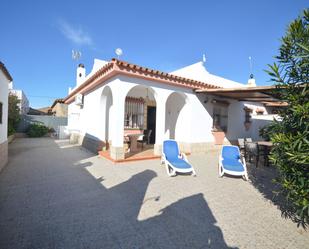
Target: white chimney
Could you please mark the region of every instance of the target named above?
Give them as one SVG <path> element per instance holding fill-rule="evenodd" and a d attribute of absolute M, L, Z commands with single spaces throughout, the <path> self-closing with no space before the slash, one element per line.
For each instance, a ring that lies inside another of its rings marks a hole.
<path fill-rule="evenodd" d="M 77 69 L 76 78 L 76 86 L 77 86 L 81 85 L 84 81 L 86 76 L 86 72 L 85 68 L 83 64 L 79 64 Z"/>
<path fill-rule="evenodd" d="M 256 87 L 255 79 L 254 78 L 253 74 L 251 74 L 249 79 L 248 82 L 247 86 L 250 87 Z"/>

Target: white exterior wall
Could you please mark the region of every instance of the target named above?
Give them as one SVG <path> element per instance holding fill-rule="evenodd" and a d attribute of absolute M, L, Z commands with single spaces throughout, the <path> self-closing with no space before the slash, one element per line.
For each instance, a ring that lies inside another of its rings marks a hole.
<path fill-rule="evenodd" d="M 198 96 L 195 94 L 191 94 L 189 98 L 190 98 L 191 108 L 191 133 L 190 140 L 187 142 L 193 143 L 212 142 L 214 141 L 213 136 L 211 132 L 212 128 L 212 114 L 213 108 L 212 104 L 208 101 L 209 102 L 205 103 L 204 104 L 205 96 Z M 186 132 L 186 130 L 183 131 Z"/>
<path fill-rule="evenodd" d="M 72 131 L 77 131 L 84 135 L 86 133 L 99 139 L 104 141 L 104 132 L 102 126 L 102 117 L 104 113 L 101 106 L 101 95 L 106 85 L 110 86 L 110 82 L 115 80 L 117 83 L 117 79 L 113 79 L 109 81 L 105 85 L 101 86 L 90 92 L 84 95 L 84 104 L 82 108 L 74 103 L 74 101 L 68 105 L 68 128 Z"/>
<path fill-rule="evenodd" d="M 68 107 L 68 126 L 72 133 L 75 131 L 82 135 L 86 135 L 91 138 L 102 141 L 108 140 L 115 156 L 123 148 L 124 134 L 124 116 L 125 100 L 126 96 L 139 97 L 145 98 L 149 89 L 148 95 L 152 100 L 153 96 L 156 103 L 156 123 L 155 146 L 155 153 L 159 154 L 163 140 L 171 138 L 176 140 L 186 146 L 192 144 L 196 144 L 196 148 L 201 147 L 205 148 L 206 143 L 211 145 L 215 140 L 212 133 L 213 119 L 213 110 L 214 104 L 210 101 L 213 99 L 221 99 L 210 95 L 196 93 L 191 89 L 179 86 L 165 84 L 154 81 L 120 75 L 117 75 L 92 91 L 84 94 L 84 104 L 82 109 L 73 102 Z M 240 102 L 235 100 L 220 98 L 229 102 L 228 111 L 228 126 L 225 141 L 231 143 L 235 141 L 239 138 L 250 137 L 255 140 L 260 139 L 258 134 L 260 127 L 266 125 L 269 121 L 251 118 L 251 126 L 247 131 L 244 124 L 245 118 L 245 111 L 242 109 L 246 106 L 253 109 L 252 117 L 254 115 L 257 108 L 264 110 L 264 114 L 268 113 L 263 105 L 258 103 Z M 111 108 L 106 108 L 106 101 L 112 101 Z M 106 124 L 106 111 L 108 111 L 109 119 L 108 124 Z M 108 131 L 108 135 L 104 134 Z"/>
<path fill-rule="evenodd" d="M 226 136 L 228 140 L 234 141 L 240 138 L 244 138 L 249 137 L 254 140 L 258 140 L 262 138 L 259 137 L 259 129 L 271 122 L 272 118 L 263 119 L 263 115 L 256 115 L 256 108 L 264 110 L 264 114 L 268 114 L 266 109 L 264 105 L 256 102 L 240 102 L 236 100 L 230 101 L 228 116 L 228 130 Z M 251 114 L 251 126 L 247 131 L 244 126 L 245 118 L 245 114 L 244 107 L 247 107 L 253 110 Z"/>
<path fill-rule="evenodd" d="M 156 144 L 162 144 L 164 139 L 173 138 L 180 142 L 189 143 L 211 143 L 215 141 L 212 132 L 213 119 L 212 121 L 213 105 L 210 100 L 216 97 L 208 96 L 208 102 L 204 103 L 206 95 L 202 94 L 196 94 L 190 89 L 163 84 L 156 82 L 141 79 L 122 76 L 112 78 L 104 85 L 84 95 L 84 105 L 82 109 L 73 102 L 68 107 L 68 126 L 71 131 L 77 130 L 83 135 L 87 134 L 102 141 L 105 141 L 105 110 L 101 103 L 102 93 L 105 87 L 110 87 L 112 94 L 113 104 L 110 110 L 109 125 L 109 137 L 112 141 L 113 146 L 121 147 L 123 143 L 124 127 L 124 104 L 125 98 L 130 90 L 136 86 L 141 85 L 151 88 L 155 98 L 157 111 L 156 124 Z M 258 134 L 260 128 L 270 122 L 270 119 L 264 121 L 261 114 L 258 119 L 254 118 L 256 108 L 264 109 L 264 114 L 268 114 L 266 108 L 261 104 L 257 103 L 241 102 L 229 99 L 230 104 L 228 107 L 228 127 L 226 135 L 226 141 L 232 142 L 244 137 L 250 137 L 255 140 L 260 139 Z M 245 118 L 245 111 L 242 109 L 246 106 L 253 109 L 252 118 L 252 125 L 247 131 L 244 126 Z M 134 89 L 131 96 L 138 97 L 145 97 L 146 93 L 139 89 Z M 171 137 L 171 132 L 168 128 L 177 116 L 177 120 L 175 130 L 175 136 Z M 180 94 L 174 97 L 166 105 L 168 98 L 175 92 Z M 180 108 L 185 100 L 184 108 Z"/>
<path fill-rule="evenodd" d="M 169 96 L 174 93 L 178 93 L 186 98 L 186 103 L 181 110 L 174 110 L 175 112 L 179 111 L 175 132 L 175 139 L 180 142 L 195 143 L 213 141 L 211 131 L 212 119 L 209 113 L 206 111 L 204 106 L 195 93 L 191 89 L 164 84 L 135 78 L 121 77 L 121 89 L 130 89 L 138 84 L 150 87 L 154 90 L 157 110 L 156 143 L 162 144 L 163 139 L 169 138 L 169 133 L 165 129 L 165 116 L 170 111 L 166 109 L 166 102 Z M 178 103 L 182 101 L 181 97 L 177 96 L 172 105 L 177 108 Z M 164 132 L 163 137 L 158 137 L 160 130 L 162 124 Z M 119 84 L 116 89 L 120 91 Z M 169 121 L 167 120 L 167 126 Z M 172 107 L 171 111 L 173 111 Z"/>
<path fill-rule="evenodd" d="M 8 108 L 8 86 L 9 82 L 6 77 L 2 72 L 0 69 L 0 101 L 3 105 L 3 109 L 2 124 L 0 124 L 0 144 L 5 143 L 3 142 L 7 141 L 7 128 Z"/>
<path fill-rule="evenodd" d="M 84 105 L 82 109 L 73 102 L 68 107 L 68 126 L 70 130 L 79 130 L 81 134 L 87 134 L 101 140 L 105 140 L 104 127 L 104 111 L 100 105 L 101 97 L 104 88 L 108 86 L 112 92 L 113 104 L 110 117 L 110 137 L 117 132 L 117 138 L 114 136 L 113 146 L 122 146 L 123 141 L 124 105 L 125 98 L 130 90 L 134 87 L 140 85 L 151 88 L 154 93 L 154 97 L 156 101 L 157 114 L 156 121 L 156 143 L 161 144 L 163 140 L 169 138 L 170 133 L 165 129 L 169 124 L 170 119 L 168 112 L 171 111 L 171 115 L 178 114 L 175 130 L 175 138 L 177 141 L 190 143 L 213 142 L 213 137 L 211 133 L 212 123 L 212 113 L 208 111 L 209 107 L 204 104 L 191 89 L 173 86 L 136 78 L 132 78 L 123 76 L 119 76 L 108 81 L 107 83 L 84 95 Z M 170 109 L 166 111 L 166 102 L 169 96 L 177 91 L 180 94 L 171 102 Z M 185 101 L 185 105 L 181 109 L 177 109 L 178 104 Z M 139 91 L 134 91 L 135 95 Z M 167 122 L 164 121 L 167 117 Z"/>

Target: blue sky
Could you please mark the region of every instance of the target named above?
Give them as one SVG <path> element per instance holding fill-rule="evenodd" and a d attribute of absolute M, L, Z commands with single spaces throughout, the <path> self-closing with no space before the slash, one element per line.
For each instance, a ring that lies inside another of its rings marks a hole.
<path fill-rule="evenodd" d="M 300 0 L 281 1 L 277 0 L 241 1 L 218 0 L 214 1 L 133 1 L 67 1 L 25 1 L 3 0 L 1 4 L 1 17 L 0 60 L 5 63 L 13 78 L 15 88 L 24 90 L 30 101 L 31 106 L 36 108 L 51 105 L 54 98 L 65 97 L 69 87 L 75 85 L 75 77 L 76 65 L 80 62 L 84 63 L 88 72 L 90 72 L 94 58 L 109 59 L 115 56 L 114 50 L 119 47 L 123 50 L 122 59 L 133 63 L 168 72 L 201 60 L 204 52 L 207 58 L 206 67 L 209 72 L 226 78 L 246 83 L 249 75 L 249 56 L 253 57 L 253 71 L 258 85 L 270 84 L 268 75 L 263 71 L 268 63 L 272 63 L 280 45 L 280 38 L 284 35 L 287 25 L 303 11 L 309 2 Z M 82 51 L 82 56 L 79 62 L 73 61 L 71 57 L 71 49 Z"/>

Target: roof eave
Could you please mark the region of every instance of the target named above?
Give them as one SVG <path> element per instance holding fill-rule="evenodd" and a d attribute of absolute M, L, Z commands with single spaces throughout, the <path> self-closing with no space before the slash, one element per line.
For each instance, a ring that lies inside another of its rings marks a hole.
<path fill-rule="evenodd" d="M 170 74 L 140 66 L 113 58 L 109 63 L 104 66 L 67 96 L 63 101 L 67 104 L 71 103 L 74 99 L 75 95 L 80 93 L 83 94 L 103 83 L 107 80 L 117 75 L 124 75 L 135 78 L 140 78 L 148 80 L 152 80 L 157 81 L 161 83 L 193 89 L 193 90 L 197 88 L 203 89 L 208 88 L 220 88 L 217 86 L 211 85 L 206 83 Z"/>
<path fill-rule="evenodd" d="M 14 81 L 13 80 L 13 79 L 9 72 L 3 63 L 0 61 L 0 69 L 1 69 L 3 73 L 9 81 L 10 82 Z"/>

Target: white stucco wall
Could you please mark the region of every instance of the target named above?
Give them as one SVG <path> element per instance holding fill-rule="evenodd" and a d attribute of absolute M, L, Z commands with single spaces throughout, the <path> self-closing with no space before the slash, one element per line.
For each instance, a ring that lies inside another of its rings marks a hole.
<path fill-rule="evenodd" d="M 0 124 L 0 144 L 1 144 L 7 140 L 7 126 L 8 108 L 8 86 L 9 82 L 1 70 L 0 71 L 0 101 L 3 105 L 3 109 L 2 124 Z"/>
<path fill-rule="evenodd" d="M 156 101 L 157 114 L 156 137 L 156 142 L 161 144 L 164 139 L 170 138 L 170 131 L 165 128 L 169 126 L 173 116 L 178 118 L 175 127 L 175 139 L 181 142 L 196 143 L 213 141 L 211 130 L 212 122 L 211 113 L 209 113 L 202 102 L 192 90 L 182 87 L 173 86 L 137 78 L 132 78 L 123 76 L 119 76 L 109 80 L 106 84 L 84 95 L 84 104 L 83 108 L 78 107 L 73 101 L 68 107 L 68 125 L 70 130 L 79 130 L 83 134 L 87 134 L 101 140 L 105 140 L 104 117 L 104 111 L 100 103 L 102 93 L 105 87 L 109 87 L 112 92 L 113 104 L 110 111 L 110 133 L 109 137 L 112 137 L 113 131 L 117 132 L 117 136 L 113 142 L 115 146 L 122 146 L 123 140 L 123 126 L 124 100 L 130 90 L 130 96 L 139 97 L 144 97 L 148 94 L 145 89 L 135 88 L 133 87 L 140 85 L 151 88 L 149 96 L 152 100 L 152 93 Z M 176 94 L 170 103 L 166 105 L 167 98 L 176 92 L 180 94 Z"/>
<path fill-rule="evenodd" d="M 261 139 L 259 136 L 259 129 L 271 122 L 272 118 L 270 118 L 266 109 L 263 104 L 255 102 L 240 102 L 236 100 L 230 101 L 228 117 L 228 127 L 227 136 L 226 136 L 228 140 L 236 140 L 239 138 L 252 138 L 253 140 L 257 140 Z M 253 110 L 251 114 L 251 124 L 250 129 L 246 130 L 244 125 L 245 119 L 245 114 L 244 107 L 247 107 Z M 257 109 L 263 110 L 265 115 L 257 115 L 256 112 Z M 262 118 L 266 116 L 269 118 Z"/>
<path fill-rule="evenodd" d="M 212 133 L 212 125 L 213 105 L 210 100 L 215 97 L 202 94 L 196 94 L 192 89 L 171 85 L 163 84 L 158 82 L 118 75 L 99 87 L 84 95 L 84 105 L 82 109 L 73 102 L 68 107 L 68 125 L 70 130 L 79 130 L 82 134 L 86 134 L 103 141 L 108 138 L 108 140 L 112 140 L 112 146 L 121 147 L 123 144 L 124 126 L 124 102 L 127 95 L 130 91 L 130 96 L 137 97 L 146 97 L 147 93 L 146 88 L 150 89 L 148 96 L 155 99 L 156 103 L 156 144 L 162 144 L 163 139 L 173 138 L 180 142 L 191 143 L 210 143 L 214 141 Z M 263 109 L 267 115 L 267 112 L 263 105 L 258 103 L 240 102 L 236 100 L 227 99 L 230 104 L 228 107 L 228 127 L 225 139 L 231 142 L 243 137 L 251 137 L 259 140 L 258 131 L 261 126 L 266 124 L 270 121 L 256 121 L 252 118 L 252 124 L 248 131 L 244 127 L 245 113 L 243 109 L 246 106 L 253 109 L 253 116 L 257 108 Z M 110 91 L 112 105 L 109 109 L 109 129 L 105 128 L 106 109 L 102 101 L 102 94 Z M 170 129 L 175 125 L 175 132 Z M 136 86 L 145 86 L 136 88 Z M 204 102 L 207 97 L 208 101 Z M 108 131 L 108 135 L 104 134 Z"/>

